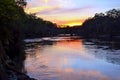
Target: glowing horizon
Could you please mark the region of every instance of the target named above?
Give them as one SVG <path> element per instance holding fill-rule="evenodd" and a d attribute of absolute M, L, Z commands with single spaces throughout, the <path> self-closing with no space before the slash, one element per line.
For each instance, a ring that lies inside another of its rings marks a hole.
<path fill-rule="evenodd" d="M 50 21 L 59 25 L 67 25 L 72 26 L 77 25 L 81 25 L 85 20 L 86 19 L 90 17 L 94 16 L 95 13 L 105 12 L 105 11 L 115 8 L 120 8 L 120 1 L 118 0 L 110 0 L 112 1 L 106 0 L 85 0 L 87 1 L 79 0 L 27 0 L 28 5 L 27 6 L 25 10 L 25 12 L 30 13 L 36 13 L 37 16 L 46 20 Z"/>

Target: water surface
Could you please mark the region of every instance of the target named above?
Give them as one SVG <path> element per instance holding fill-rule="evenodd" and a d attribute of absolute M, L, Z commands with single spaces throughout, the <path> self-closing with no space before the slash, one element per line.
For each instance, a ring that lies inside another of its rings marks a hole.
<path fill-rule="evenodd" d="M 29 39 L 25 40 L 26 42 L 26 54 L 25 67 L 27 71 L 29 76 L 33 77 L 39 80 L 120 80 L 120 53 L 119 46 L 116 47 L 116 46 L 115 42 L 109 41 L 105 41 L 91 40 L 81 39 L 75 36 L 71 37 L 49 37 L 37 39 Z M 119 45 L 119 42 L 116 44 Z"/>

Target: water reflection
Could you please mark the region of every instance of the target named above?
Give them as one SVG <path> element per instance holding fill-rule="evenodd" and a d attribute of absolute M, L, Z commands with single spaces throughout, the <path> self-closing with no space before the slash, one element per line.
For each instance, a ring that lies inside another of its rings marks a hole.
<path fill-rule="evenodd" d="M 116 50 L 112 51 L 108 49 L 103 49 L 109 47 L 106 45 L 101 45 L 101 47 L 95 43 L 91 41 L 87 41 L 85 40 L 79 39 L 76 37 L 53 37 L 49 38 L 44 38 L 40 41 L 38 41 L 37 43 L 31 40 L 33 42 L 31 43 L 28 42 L 26 45 L 27 46 L 26 50 L 27 56 L 25 65 L 29 75 L 38 79 L 39 80 L 120 80 L 120 67 L 119 63 L 120 57 L 119 50 Z M 117 55 L 117 56 L 115 55 L 116 53 Z M 37 41 L 37 39 L 35 40 Z M 109 53 L 111 54 L 108 54 Z"/>
<path fill-rule="evenodd" d="M 91 40 L 85 40 L 83 43 L 88 50 L 93 52 L 90 54 L 94 54 L 95 57 L 103 59 L 111 63 L 116 64 L 120 64 L 120 45 L 119 47 L 120 43 L 119 41 L 105 41 L 101 40 L 103 41 L 99 40 L 93 40 L 95 39 Z M 90 46 L 91 45 L 93 46 Z"/>

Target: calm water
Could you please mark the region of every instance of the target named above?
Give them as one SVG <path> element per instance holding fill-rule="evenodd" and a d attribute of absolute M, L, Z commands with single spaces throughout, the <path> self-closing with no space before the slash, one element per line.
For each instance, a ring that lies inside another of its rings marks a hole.
<path fill-rule="evenodd" d="M 79 37 L 72 36 L 74 37 L 50 37 L 38 39 L 30 39 L 24 40 L 27 42 L 26 47 L 26 54 L 27 52 L 25 63 L 25 67 L 29 76 L 33 77 L 39 80 L 120 80 L 120 44 L 119 42 L 109 41 L 88 40 L 77 38 Z"/>

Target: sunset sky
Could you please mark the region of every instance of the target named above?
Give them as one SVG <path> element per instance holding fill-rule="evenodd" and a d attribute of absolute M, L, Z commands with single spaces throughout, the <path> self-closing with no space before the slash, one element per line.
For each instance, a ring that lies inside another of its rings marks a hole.
<path fill-rule="evenodd" d="M 120 0 L 27 0 L 27 6 L 25 10 L 28 13 L 37 13 L 37 16 L 43 18 L 43 19 L 51 21 L 58 24 L 59 25 L 71 25 L 69 26 L 77 25 L 81 25 L 83 21 L 89 17 L 95 16 L 93 15 L 96 13 L 98 13 L 107 11 L 111 9 L 116 8 L 116 9 L 120 8 Z"/>

